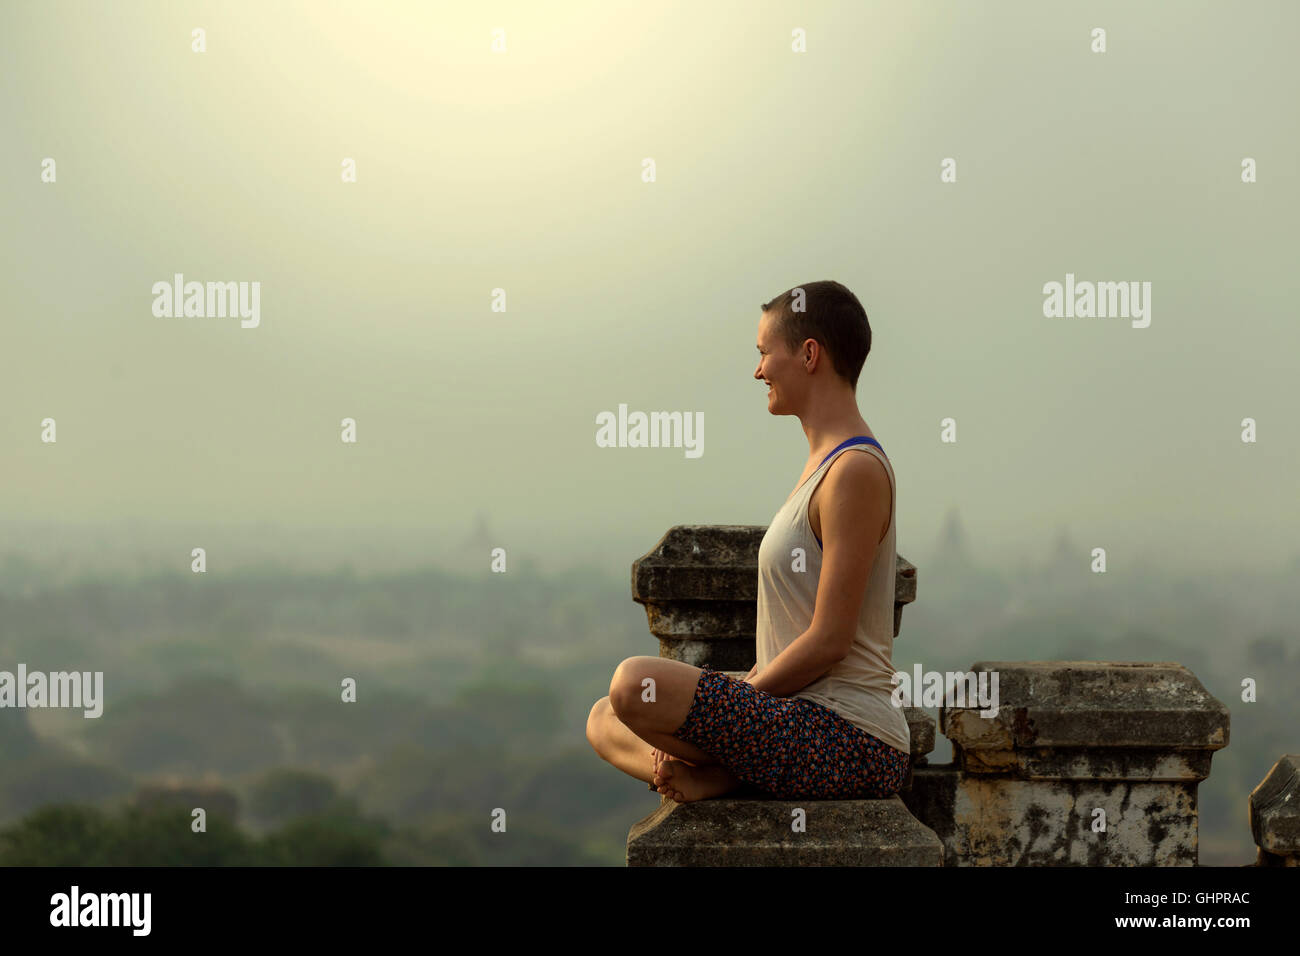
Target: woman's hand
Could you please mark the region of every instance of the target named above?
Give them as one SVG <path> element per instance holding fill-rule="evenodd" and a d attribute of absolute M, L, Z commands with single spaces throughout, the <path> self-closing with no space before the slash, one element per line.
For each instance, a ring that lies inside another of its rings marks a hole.
<path fill-rule="evenodd" d="M 752 683 L 757 674 L 758 668 L 756 663 L 743 680 L 745 682 Z"/>

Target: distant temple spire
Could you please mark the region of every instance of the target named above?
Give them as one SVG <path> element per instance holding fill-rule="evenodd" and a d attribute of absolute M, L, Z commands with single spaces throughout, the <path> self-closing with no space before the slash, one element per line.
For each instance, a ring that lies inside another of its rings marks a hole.
<path fill-rule="evenodd" d="M 468 535 L 462 540 L 461 545 L 462 550 L 467 551 L 486 550 L 492 546 L 492 538 L 486 514 L 480 509 L 475 515 L 473 526 Z"/>
<path fill-rule="evenodd" d="M 953 506 L 948 512 L 939 536 L 937 560 L 948 566 L 967 566 L 972 563 L 968 543 L 968 538 L 957 508 Z"/>

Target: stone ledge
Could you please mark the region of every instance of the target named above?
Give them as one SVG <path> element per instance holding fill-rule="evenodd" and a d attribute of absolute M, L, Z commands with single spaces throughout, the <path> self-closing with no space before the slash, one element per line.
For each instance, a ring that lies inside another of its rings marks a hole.
<path fill-rule="evenodd" d="M 1260 865 L 1300 866 L 1300 755 L 1289 754 L 1281 757 L 1249 797 L 1249 821 L 1254 840 L 1260 850 Z"/>
<path fill-rule="evenodd" d="M 995 717 L 981 718 L 978 706 L 941 707 L 939 727 L 954 745 L 954 760 L 966 773 L 1005 774 L 1034 779 L 1193 781 L 1208 777 L 1212 753 L 1228 744 L 1229 712 L 1187 668 L 1176 663 L 1050 661 L 1046 662 L 976 662 L 971 672 L 997 672 L 999 709 Z"/>
<path fill-rule="evenodd" d="M 684 804 L 668 802 L 629 829 L 627 866 L 942 866 L 944 852 L 939 838 L 910 814 L 897 795 L 883 799 L 847 800 L 777 800 L 760 797 L 738 799 L 727 797 Z M 806 833 L 791 830 L 796 809 L 804 810 Z"/>

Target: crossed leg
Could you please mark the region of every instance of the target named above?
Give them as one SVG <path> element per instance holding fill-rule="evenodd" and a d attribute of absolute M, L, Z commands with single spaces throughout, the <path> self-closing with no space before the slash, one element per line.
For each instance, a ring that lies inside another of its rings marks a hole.
<path fill-rule="evenodd" d="M 672 735 L 686 720 L 702 670 L 686 663 L 656 657 L 640 656 L 625 659 L 615 671 L 608 696 L 595 702 L 587 722 L 587 737 L 598 755 L 631 776 L 657 786 L 658 791 L 681 802 L 718 795 L 739 786 L 741 781 L 729 773 L 711 754 Z M 665 762 L 656 775 L 651 750 L 655 747 L 679 759 Z"/>

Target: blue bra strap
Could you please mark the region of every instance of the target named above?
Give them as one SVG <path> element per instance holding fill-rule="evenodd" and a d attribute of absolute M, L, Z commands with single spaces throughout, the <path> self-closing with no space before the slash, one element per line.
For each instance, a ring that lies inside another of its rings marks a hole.
<path fill-rule="evenodd" d="M 858 444 L 873 444 L 883 452 L 883 448 L 875 439 L 868 436 L 857 436 L 846 440 L 839 445 L 829 453 L 823 460 L 822 465 L 834 455 L 843 448 Z"/>

